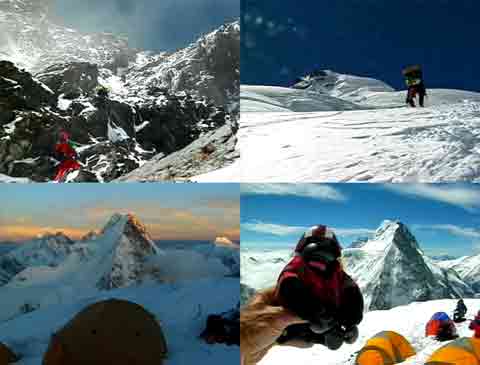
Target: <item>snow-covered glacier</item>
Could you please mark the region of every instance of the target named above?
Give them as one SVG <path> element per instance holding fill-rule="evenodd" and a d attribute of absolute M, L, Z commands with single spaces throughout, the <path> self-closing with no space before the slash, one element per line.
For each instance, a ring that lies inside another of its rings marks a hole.
<path fill-rule="evenodd" d="M 399 182 L 480 181 L 480 93 L 461 90 L 439 89 L 427 89 L 426 108 L 410 108 L 405 105 L 406 91 L 397 91 L 380 80 L 341 74 L 328 70 L 305 76 L 290 88 L 258 85 L 241 85 L 241 110 L 240 129 L 238 135 L 241 163 L 234 166 L 244 182 L 346 182 L 350 181 Z"/>

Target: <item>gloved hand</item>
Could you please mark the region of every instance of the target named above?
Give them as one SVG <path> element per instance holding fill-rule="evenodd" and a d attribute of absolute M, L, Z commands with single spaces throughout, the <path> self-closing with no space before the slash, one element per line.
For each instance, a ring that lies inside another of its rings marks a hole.
<path fill-rule="evenodd" d="M 310 324 L 310 330 L 317 334 L 322 334 L 330 330 L 334 327 L 336 326 L 336 322 L 334 318 L 329 317 L 331 318 L 325 317 L 327 318 L 317 318 L 315 322 Z"/>
<path fill-rule="evenodd" d="M 345 333 L 341 327 L 337 326 L 331 330 L 326 333 L 325 334 L 325 346 L 326 346 L 331 350 L 335 350 L 339 349 L 342 345 L 344 341 Z"/>
<path fill-rule="evenodd" d="M 345 330 L 344 337 L 344 339 L 345 343 L 349 344 L 353 344 L 358 339 L 359 333 L 358 328 L 356 325 Z"/>

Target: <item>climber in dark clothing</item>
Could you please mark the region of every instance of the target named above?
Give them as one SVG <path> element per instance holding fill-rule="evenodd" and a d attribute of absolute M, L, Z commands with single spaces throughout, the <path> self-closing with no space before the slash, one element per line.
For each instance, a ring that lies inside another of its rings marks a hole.
<path fill-rule="evenodd" d="M 426 89 L 424 84 L 423 75 L 422 71 L 420 66 L 419 65 L 408 67 L 402 71 L 404 76 L 406 84 L 408 88 L 406 102 L 408 104 L 412 107 L 416 107 L 414 99 L 418 93 L 419 99 L 419 105 L 424 108 L 424 99 L 426 95 Z"/>
<path fill-rule="evenodd" d="M 462 322 L 466 320 L 465 316 L 467 312 L 467 308 L 462 299 L 460 299 L 457 303 L 457 305 L 454 312 L 454 322 L 458 323 Z"/>
<path fill-rule="evenodd" d="M 363 297 L 358 286 L 343 270 L 340 262 L 341 248 L 333 232 L 327 227 L 320 225 L 311 228 L 301 238 L 295 250 L 295 256 L 284 269 L 280 275 L 277 285 L 276 294 L 281 305 L 308 322 L 292 325 L 286 328 L 283 334 L 276 342 L 280 344 L 295 340 L 308 343 L 320 343 L 333 350 L 337 349 L 344 343 L 354 343 L 358 337 L 358 331 L 357 326 L 363 318 Z"/>

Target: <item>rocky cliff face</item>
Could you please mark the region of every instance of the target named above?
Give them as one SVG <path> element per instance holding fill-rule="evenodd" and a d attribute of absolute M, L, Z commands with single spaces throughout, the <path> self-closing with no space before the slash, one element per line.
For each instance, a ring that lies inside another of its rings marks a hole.
<path fill-rule="evenodd" d="M 18 1 L 12 0 L 0 6 L 0 19 L 9 19 L 1 27 L 5 31 L 0 42 L 0 173 L 14 177 L 27 177 L 38 182 L 51 180 L 58 164 L 53 150 L 60 131 L 67 131 L 75 144 L 82 166 L 81 173 L 70 181 L 94 181 L 107 182 L 121 177 L 143 165 L 154 157 L 159 160 L 181 150 L 184 158 L 195 160 L 197 152 L 194 143 L 201 138 L 205 139 L 228 124 L 232 134 L 236 134 L 239 105 L 239 42 L 240 32 L 238 23 L 228 24 L 203 37 L 188 47 L 172 54 L 162 53 L 156 55 L 129 49 L 125 40 L 108 34 L 87 35 L 55 25 L 48 13 L 49 2 Z M 239 156 L 231 153 L 231 143 L 236 144 L 236 138 L 222 140 L 216 154 L 208 153 L 209 159 L 201 159 L 189 170 L 175 164 L 170 168 L 173 176 L 191 176 L 222 167 Z M 165 174 L 156 174 L 151 180 L 162 179 Z"/>
<path fill-rule="evenodd" d="M 145 273 L 145 269 L 144 265 L 148 257 L 156 254 L 158 249 L 150 237 L 145 226 L 133 215 L 130 214 L 125 217 L 121 215 L 114 215 L 107 224 L 103 230 L 103 234 L 108 234 L 112 231 L 117 231 L 118 233 L 113 249 L 109 254 L 109 260 L 111 263 L 107 269 L 103 274 L 97 284 L 98 289 L 107 290 L 141 283 L 143 277 Z"/>

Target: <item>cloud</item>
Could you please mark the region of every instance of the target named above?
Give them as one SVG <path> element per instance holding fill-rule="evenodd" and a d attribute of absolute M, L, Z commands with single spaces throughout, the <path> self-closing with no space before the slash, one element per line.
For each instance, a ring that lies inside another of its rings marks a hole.
<path fill-rule="evenodd" d="M 264 233 L 279 236 L 286 236 L 294 234 L 299 234 L 306 230 L 308 227 L 293 226 L 274 224 L 257 221 L 255 222 L 249 222 L 242 224 L 240 228 L 259 233 Z"/>
<path fill-rule="evenodd" d="M 451 224 L 426 225 L 417 224 L 412 226 L 413 229 L 424 230 L 433 230 L 446 231 L 451 234 L 457 236 L 471 238 L 476 239 L 480 239 L 480 230 L 473 228 L 467 227 L 463 227 Z"/>
<path fill-rule="evenodd" d="M 237 202 L 236 210 L 227 205 L 222 208 L 212 209 L 211 214 L 206 214 L 202 212 L 195 212 L 188 209 L 180 209 L 176 208 L 162 207 L 155 203 L 147 205 L 143 203 L 140 205 L 130 206 L 129 208 L 103 207 L 95 207 L 87 209 L 87 214 L 91 222 L 104 224 L 110 216 L 116 213 L 132 213 L 145 223 L 150 234 L 156 239 L 184 239 L 188 240 L 199 239 L 213 239 L 217 236 L 226 235 L 231 239 L 238 240 L 240 235 L 239 220 L 239 206 Z"/>
<path fill-rule="evenodd" d="M 480 189 L 469 188 L 464 186 L 457 186 L 433 184 L 389 184 L 384 187 L 389 190 L 403 195 L 412 196 L 428 199 L 460 207 L 470 211 L 476 208 L 480 207 Z"/>
<path fill-rule="evenodd" d="M 287 236 L 296 234 L 298 235 L 302 233 L 306 230 L 312 226 L 295 226 L 283 225 L 271 223 L 267 223 L 259 221 L 254 221 L 241 224 L 241 228 L 250 231 L 278 236 Z M 376 231 L 371 229 L 365 228 L 338 228 L 332 227 L 333 230 L 337 236 L 363 236 L 367 235 L 368 236 L 374 233 Z"/>
<path fill-rule="evenodd" d="M 362 228 L 333 228 L 333 230 L 337 236 L 356 236 L 354 237 L 363 236 L 369 236 L 374 234 L 375 230 L 374 229 Z"/>
<path fill-rule="evenodd" d="M 62 232 L 68 236 L 73 239 L 78 239 L 87 233 L 87 230 L 74 228 L 70 228 L 58 226 L 46 226 L 24 225 L 19 225 L 14 224 L 10 225 L 1 225 L 1 234 L 0 239 L 4 240 L 21 241 L 29 240 L 44 234 L 51 233 Z"/>
<path fill-rule="evenodd" d="M 242 184 L 241 189 L 242 194 L 255 195 L 267 195 L 290 196 L 306 197 L 315 199 L 342 202 L 347 200 L 346 196 L 338 190 L 328 185 L 310 184 Z"/>

